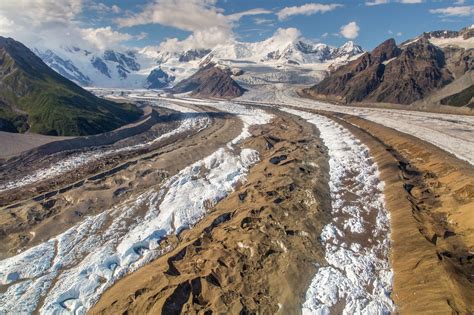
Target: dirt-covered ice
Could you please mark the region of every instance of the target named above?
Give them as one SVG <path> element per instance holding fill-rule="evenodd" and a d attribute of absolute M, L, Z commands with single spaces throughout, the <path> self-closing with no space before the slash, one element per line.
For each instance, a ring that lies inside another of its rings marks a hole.
<path fill-rule="evenodd" d="M 383 200 L 383 183 L 378 180 L 379 173 L 376 165 L 370 156 L 368 148 L 358 140 L 347 130 L 337 123 L 323 116 L 290 109 L 283 110 L 302 117 L 319 129 L 323 142 L 328 149 L 330 172 L 330 187 L 333 217 L 333 221 L 324 227 L 321 238 L 325 251 L 326 265 L 319 267 L 307 292 L 303 310 L 303 314 L 329 314 L 335 310 L 341 310 L 345 314 L 389 314 L 395 309 L 390 298 L 392 283 L 392 272 L 389 262 L 390 234 L 389 217 Z"/>
<path fill-rule="evenodd" d="M 276 105 L 286 105 L 337 112 L 354 115 L 414 136 L 433 144 L 455 155 L 459 158 L 468 162 L 474 164 L 474 116 L 432 113 L 403 110 L 372 108 L 368 108 L 333 105 L 326 103 L 303 98 L 298 96 L 292 87 L 281 85 L 276 85 L 266 89 L 262 88 L 247 93 L 240 99 Z"/>
<path fill-rule="evenodd" d="M 104 291 L 124 275 L 142 266 L 166 250 L 160 243 L 164 236 L 178 232 L 193 225 L 206 214 L 207 207 L 217 202 L 231 192 L 237 183 L 244 180 L 250 166 L 258 160 L 258 152 L 244 148 L 237 154 L 234 150 L 234 143 L 248 136 L 248 128 L 254 124 L 268 123 L 272 116 L 259 109 L 249 109 L 243 106 L 224 103 L 215 104 L 215 107 L 224 111 L 228 110 L 242 118 L 244 129 L 238 137 L 209 156 L 185 168 L 158 187 L 152 187 L 105 211 L 98 215 L 87 217 L 80 223 L 54 238 L 7 259 L 0 261 L 0 285 L 5 286 L 6 290 L 0 293 L 0 312 L 30 313 L 38 309 L 42 314 L 63 313 L 84 314 L 97 300 Z M 139 214 L 145 209 L 144 215 Z"/>
<path fill-rule="evenodd" d="M 157 106 L 167 108 L 182 113 L 182 118 L 179 127 L 164 134 L 150 141 L 129 146 L 118 149 L 100 149 L 71 155 L 67 158 L 60 161 L 46 168 L 40 169 L 15 181 L 0 183 L 0 192 L 18 188 L 30 184 L 35 183 L 64 174 L 80 167 L 88 163 L 93 162 L 105 157 L 123 152 L 135 151 L 152 145 L 158 142 L 177 134 L 183 133 L 189 130 L 194 129 L 199 130 L 208 126 L 210 119 L 205 116 L 194 116 L 197 111 L 165 101 L 161 101 L 154 104 Z"/>

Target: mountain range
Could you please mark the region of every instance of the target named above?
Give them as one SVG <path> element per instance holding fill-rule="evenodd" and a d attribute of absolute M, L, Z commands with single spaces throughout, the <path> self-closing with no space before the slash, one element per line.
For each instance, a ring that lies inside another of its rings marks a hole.
<path fill-rule="evenodd" d="M 302 91 L 309 97 L 344 103 L 367 102 L 427 105 L 437 104 L 464 107 L 473 107 L 474 57 L 474 26 L 458 31 L 438 31 L 425 33 L 413 39 L 397 45 L 394 39 L 388 39 L 370 52 L 365 52 L 351 41 L 337 48 L 322 44 L 313 44 L 298 38 L 288 40 L 275 36 L 261 42 L 220 45 L 212 49 L 195 49 L 183 51 L 159 51 L 149 48 L 138 51 L 119 52 L 111 49 L 96 53 L 77 47 L 56 50 L 35 48 L 32 52 L 22 44 L 10 38 L 0 38 L 0 130 L 15 132 L 29 131 L 49 135 L 89 135 L 111 130 L 138 118 L 141 113 L 135 106 L 115 103 L 96 97 L 79 86 L 115 87 L 165 89 L 178 93 L 188 92 L 197 97 L 218 98 L 231 98 L 240 96 L 253 84 L 266 84 L 281 83 L 300 84 L 310 81 L 315 85 Z"/>
<path fill-rule="evenodd" d="M 54 49 L 35 48 L 34 52 L 50 67 L 65 77 L 83 86 L 109 87 L 146 88 L 159 89 L 172 86 L 196 72 L 201 66 L 211 62 L 218 64 L 225 64 L 230 67 L 237 67 L 243 63 L 263 64 L 273 67 L 289 65 L 298 66 L 304 69 L 316 64 L 324 69 L 335 63 L 344 63 L 363 52 L 362 48 L 350 41 L 338 48 L 332 47 L 325 44 L 315 44 L 300 38 L 284 39 L 275 36 L 266 40 L 254 43 L 236 42 L 232 44 L 220 45 L 212 49 L 192 49 L 181 51 L 169 51 L 150 47 L 139 50 L 121 52 L 109 49 L 102 52 L 93 52 L 74 46 Z"/>
<path fill-rule="evenodd" d="M 397 45 L 394 39 L 387 40 L 373 50 L 338 68 L 322 81 L 305 91 L 311 97 L 345 103 L 360 102 L 378 102 L 402 104 L 424 103 L 460 106 L 472 106 L 472 93 L 474 62 L 474 27 L 469 27 L 458 32 L 452 31 L 439 31 L 422 34 L 414 39 Z"/>

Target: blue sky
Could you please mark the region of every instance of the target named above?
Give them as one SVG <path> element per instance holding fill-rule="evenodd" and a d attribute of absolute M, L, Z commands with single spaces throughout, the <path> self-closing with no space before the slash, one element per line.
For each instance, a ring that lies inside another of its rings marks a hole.
<path fill-rule="evenodd" d="M 115 45 L 135 47 L 169 45 L 166 47 L 191 47 L 203 45 L 210 45 L 231 40 L 246 41 L 258 41 L 268 38 L 280 28 L 296 28 L 303 37 L 337 46 L 348 40 L 353 40 L 367 49 L 371 49 L 387 38 L 393 37 L 399 42 L 416 36 L 425 31 L 444 29 L 456 30 L 474 24 L 474 6 L 470 0 L 381 0 L 347 1 L 261 0 L 118 0 L 2 0 L 0 4 L 0 35 L 8 35 L 34 44 L 50 42 L 64 44 L 72 39 L 92 45 L 100 49 Z"/>

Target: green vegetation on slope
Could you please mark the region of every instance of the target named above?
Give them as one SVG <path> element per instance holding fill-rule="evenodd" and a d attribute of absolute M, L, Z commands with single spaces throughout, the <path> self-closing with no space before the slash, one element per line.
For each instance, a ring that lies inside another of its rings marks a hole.
<path fill-rule="evenodd" d="M 47 66 L 25 46 L 13 40 L 0 37 L 0 130 L 18 132 L 23 132 L 27 129 L 32 132 L 49 135 L 73 136 L 78 135 L 90 135 L 112 130 L 139 118 L 141 114 L 140 110 L 131 104 L 120 104 L 99 98 L 58 74 Z"/>
<path fill-rule="evenodd" d="M 460 107 L 465 106 L 472 108 L 474 108 L 474 104 L 473 100 L 474 96 L 474 85 L 472 85 L 458 93 L 449 96 L 441 100 L 441 104 L 446 105 L 456 106 Z"/>

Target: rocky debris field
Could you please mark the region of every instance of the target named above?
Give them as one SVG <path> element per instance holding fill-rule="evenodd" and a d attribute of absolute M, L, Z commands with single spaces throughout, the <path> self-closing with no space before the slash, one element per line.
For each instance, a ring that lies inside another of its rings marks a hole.
<path fill-rule="evenodd" d="M 146 102 L 171 117 L 143 133 L 93 150 L 63 152 L 34 159 L 27 153 L 2 163 L 0 230 L 0 312 L 49 313 L 239 313 L 428 313 L 434 311 L 468 313 L 474 305 L 472 275 L 474 176 L 470 152 L 472 118 L 379 109 L 350 108 L 295 98 L 291 92 L 279 90 L 257 95 L 251 93 L 237 101 L 216 101 L 134 94 L 128 96 L 131 100 Z"/>

